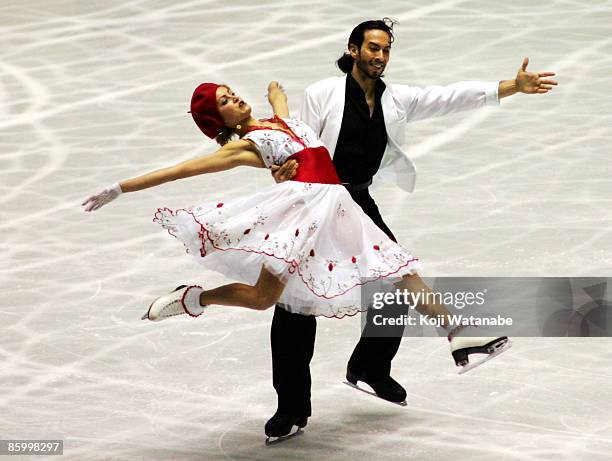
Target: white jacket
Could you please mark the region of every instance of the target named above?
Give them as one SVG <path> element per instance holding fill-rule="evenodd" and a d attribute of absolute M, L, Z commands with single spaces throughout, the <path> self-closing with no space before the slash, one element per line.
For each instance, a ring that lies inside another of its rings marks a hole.
<path fill-rule="evenodd" d="M 386 181 L 392 181 L 407 192 L 412 192 L 415 186 L 416 172 L 414 163 L 402 149 L 405 139 L 405 123 L 489 105 L 498 105 L 498 82 L 460 82 L 445 86 L 429 86 L 424 89 L 405 85 L 392 85 L 385 82 L 386 88 L 381 99 L 388 141 L 377 177 Z M 342 122 L 345 100 L 346 77 L 331 77 L 312 84 L 305 90 L 303 103 L 298 116 L 311 127 L 328 148 L 333 158 Z"/>

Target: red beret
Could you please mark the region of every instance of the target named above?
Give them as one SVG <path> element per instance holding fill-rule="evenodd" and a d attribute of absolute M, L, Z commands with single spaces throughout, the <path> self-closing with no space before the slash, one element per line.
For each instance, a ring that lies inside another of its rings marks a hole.
<path fill-rule="evenodd" d="M 191 101 L 191 114 L 196 124 L 205 135 L 212 139 L 219 135 L 225 126 L 223 119 L 220 114 L 217 107 L 216 94 L 217 89 L 220 85 L 212 83 L 202 83 L 194 91 Z"/>

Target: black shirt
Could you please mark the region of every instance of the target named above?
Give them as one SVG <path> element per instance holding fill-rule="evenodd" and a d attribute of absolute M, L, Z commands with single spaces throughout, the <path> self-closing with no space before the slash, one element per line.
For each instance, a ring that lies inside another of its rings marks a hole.
<path fill-rule="evenodd" d="M 356 184 L 365 182 L 371 179 L 378 170 L 387 144 L 387 136 L 381 102 L 381 97 L 386 87 L 381 79 L 377 80 L 375 91 L 375 103 L 372 117 L 363 91 L 352 75 L 348 72 L 346 85 L 344 113 L 333 161 L 341 181 Z"/>

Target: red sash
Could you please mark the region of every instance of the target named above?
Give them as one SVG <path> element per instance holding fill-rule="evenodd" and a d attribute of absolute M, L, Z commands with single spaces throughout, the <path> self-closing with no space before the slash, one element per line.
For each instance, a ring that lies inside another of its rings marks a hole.
<path fill-rule="evenodd" d="M 295 176 L 290 180 L 301 182 L 328 184 L 342 184 L 337 175 L 334 165 L 327 150 L 324 146 L 311 148 L 308 147 L 290 156 L 287 160 L 295 159 L 298 163 L 298 167 Z"/>

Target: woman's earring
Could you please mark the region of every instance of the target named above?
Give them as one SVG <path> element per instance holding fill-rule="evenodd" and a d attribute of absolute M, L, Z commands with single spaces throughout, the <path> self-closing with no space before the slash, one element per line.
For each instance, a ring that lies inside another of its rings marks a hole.
<path fill-rule="evenodd" d="M 236 125 L 235 129 L 237 130 L 241 130 L 241 128 L 242 128 L 240 124 Z"/>

